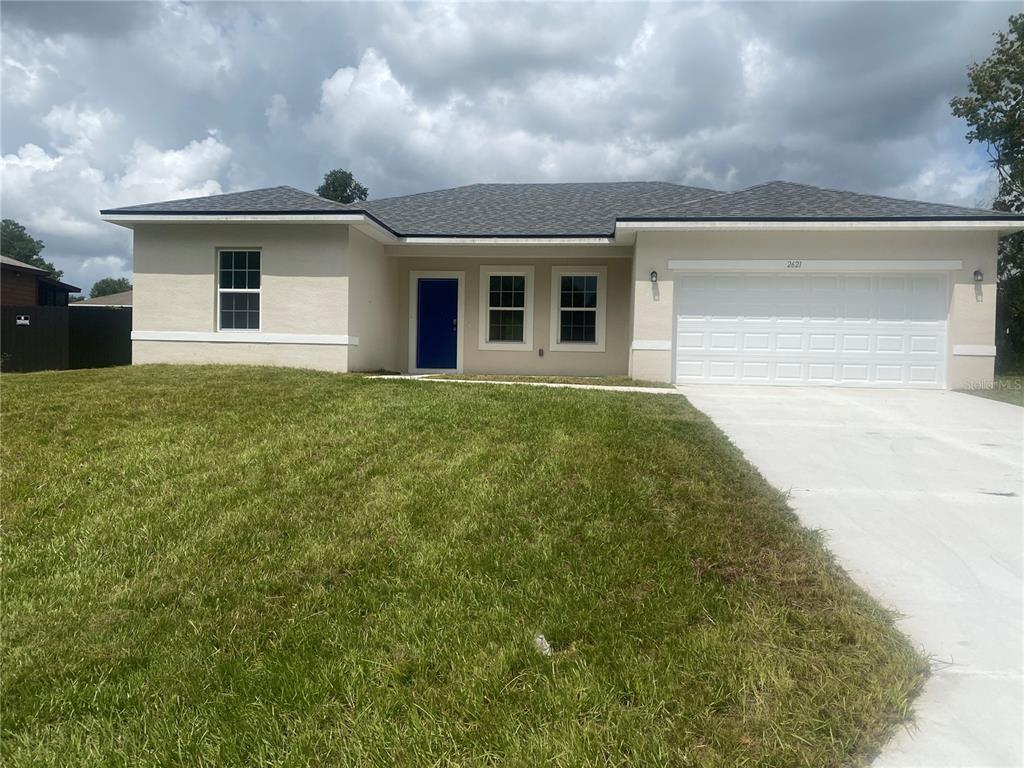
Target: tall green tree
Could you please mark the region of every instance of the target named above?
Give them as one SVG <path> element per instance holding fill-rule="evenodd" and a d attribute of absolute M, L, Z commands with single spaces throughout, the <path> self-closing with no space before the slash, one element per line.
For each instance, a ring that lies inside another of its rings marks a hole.
<path fill-rule="evenodd" d="M 96 281 L 91 288 L 89 296 L 93 298 L 115 294 L 132 290 L 132 283 L 126 278 L 122 277 L 118 278 L 108 277 Z"/>
<path fill-rule="evenodd" d="M 966 137 L 969 142 L 983 144 L 998 175 L 999 187 L 993 206 L 996 210 L 1024 212 L 1024 12 L 1009 17 L 1009 30 L 997 32 L 994 50 L 984 62 L 972 64 L 968 70 L 968 94 L 950 100 L 953 114 L 966 120 L 969 127 Z M 997 365 L 1006 370 L 1024 365 L 1024 232 L 1001 238 L 999 246 L 997 316 Z"/>
<path fill-rule="evenodd" d="M 351 172 L 340 168 L 332 170 L 325 174 L 323 182 L 316 190 L 316 194 L 322 197 L 342 203 L 349 203 L 366 200 L 368 196 L 368 189 L 357 181 L 355 179 Z"/>
<path fill-rule="evenodd" d="M 48 271 L 59 281 L 64 273 L 39 255 L 45 246 L 41 240 L 33 238 L 21 224 L 12 219 L 4 218 L 0 227 L 0 254 Z"/>

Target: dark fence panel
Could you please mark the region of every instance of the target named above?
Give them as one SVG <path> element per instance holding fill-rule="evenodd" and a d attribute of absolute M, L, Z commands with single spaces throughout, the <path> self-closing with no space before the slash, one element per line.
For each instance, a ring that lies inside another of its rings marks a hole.
<path fill-rule="evenodd" d="M 70 308 L 70 367 L 74 369 L 131 365 L 131 344 L 132 308 L 91 306 L 87 307 Z"/>
<path fill-rule="evenodd" d="M 20 372 L 67 369 L 69 364 L 69 333 L 68 308 L 61 306 L 0 307 L 0 370 Z"/>

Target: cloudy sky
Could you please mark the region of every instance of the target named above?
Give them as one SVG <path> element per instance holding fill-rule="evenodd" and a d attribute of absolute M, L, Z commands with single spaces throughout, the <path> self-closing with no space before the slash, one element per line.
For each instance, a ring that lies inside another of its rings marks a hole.
<path fill-rule="evenodd" d="M 985 57 L 1016 3 L 501 4 L 33 3 L 2 2 L 2 209 L 47 243 L 44 255 L 65 270 L 66 279 L 86 289 L 101 276 L 131 275 L 130 234 L 98 219 L 98 208 L 282 184 L 313 191 L 326 169 L 348 167 L 377 198 L 480 181 L 665 180 L 731 190 L 775 178 L 925 200 L 987 206 L 995 187 L 983 150 L 964 143 L 965 126 L 949 113 L 948 98 L 965 91 L 967 64 Z"/>

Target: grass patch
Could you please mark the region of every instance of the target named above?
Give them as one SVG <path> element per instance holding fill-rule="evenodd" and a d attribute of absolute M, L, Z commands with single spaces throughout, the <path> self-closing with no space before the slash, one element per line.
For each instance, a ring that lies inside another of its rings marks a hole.
<path fill-rule="evenodd" d="M 981 397 L 1000 401 L 1024 407 L 1024 374 L 996 374 L 994 378 L 993 387 L 989 389 L 973 389 L 959 390 L 965 393 Z"/>
<path fill-rule="evenodd" d="M 434 374 L 425 378 L 440 379 L 478 381 L 572 384 L 603 386 L 632 387 L 645 387 L 673 389 L 673 385 L 669 383 L 638 380 L 625 376 L 606 376 L 592 377 L 570 376 L 539 376 L 517 375 L 467 374 Z"/>
<path fill-rule="evenodd" d="M 541 765 L 842 766 L 865 760 L 904 717 L 927 669 L 885 612 L 857 588 L 724 436 L 682 397 L 649 397 L 610 392 L 522 387 L 446 387 L 270 368 L 149 366 L 3 376 L 3 626 L 0 754 L 5 765 Z M 531 638 L 540 631 L 552 643 L 553 655 L 538 654 Z"/>

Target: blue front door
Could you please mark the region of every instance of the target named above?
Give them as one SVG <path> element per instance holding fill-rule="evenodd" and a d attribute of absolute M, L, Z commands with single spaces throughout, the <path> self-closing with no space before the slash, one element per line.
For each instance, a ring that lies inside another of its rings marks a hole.
<path fill-rule="evenodd" d="M 453 369 L 457 368 L 458 310 L 458 278 L 419 278 L 417 284 L 417 333 L 416 366 L 421 369 Z"/>

